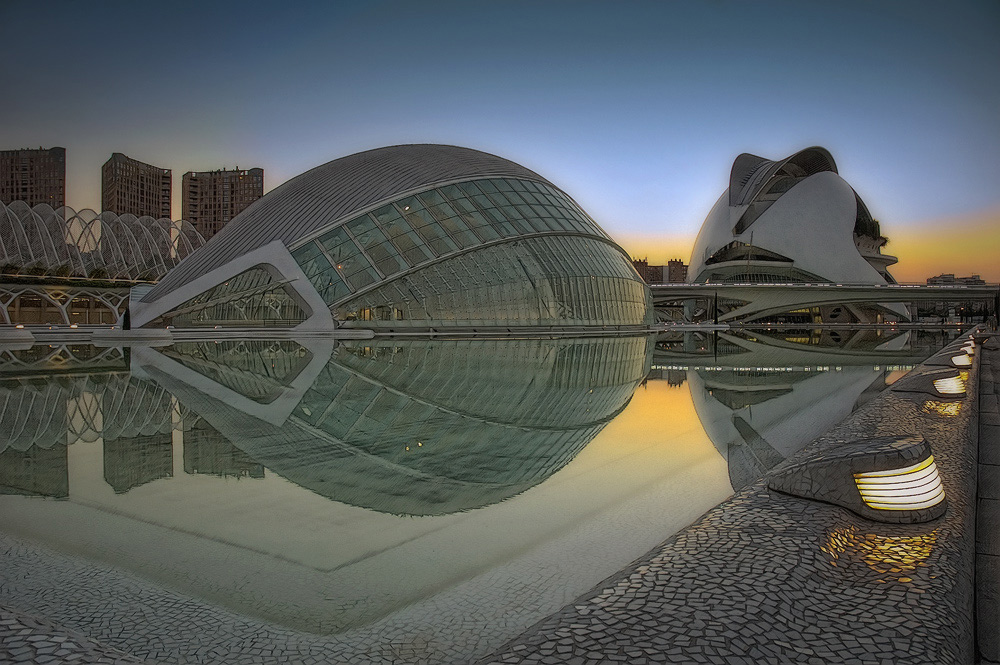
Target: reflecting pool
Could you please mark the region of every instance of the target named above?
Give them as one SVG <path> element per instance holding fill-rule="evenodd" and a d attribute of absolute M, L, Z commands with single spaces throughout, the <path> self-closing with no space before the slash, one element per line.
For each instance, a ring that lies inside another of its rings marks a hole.
<path fill-rule="evenodd" d="M 162 348 L 41 345 L 24 350 L 0 349 L 0 531 L 60 552 L 123 570 L 178 593 L 284 628 L 332 637 L 363 650 L 388 630 L 400 630 L 422 645 L 430 659 L 462 661 L 485 654 L 633 561 L 840 420 L 946 342 L 954 333 L 863 331 L 760 331 L 737 333 L 681 333 L 652 336 L 498 339 L 259 340 L 182 342 Z M 83 616 L 70 628 L 90 630 Z M 23 611 L 46 611 L 42 602 Z"/>

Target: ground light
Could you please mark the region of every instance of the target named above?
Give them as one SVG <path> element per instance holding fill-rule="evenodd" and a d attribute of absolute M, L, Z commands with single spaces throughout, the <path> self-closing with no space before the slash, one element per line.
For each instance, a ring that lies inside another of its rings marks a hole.
<path fill-rule="evenodd" d="M 937 468 L 931 455 L 921 462 L 904 468 L 877 472 L 854 473 L 854 479 L 863 502 L 871 508 L 879 510 L 913 510 L 932 507 L 944 500 L 944 491 Z"/>
<path fill-rule="evenodd" d="M 955 367 L 952 361 L 948 359 L 950 367 L 923 372 L 918 375 L 905 377 L 893 385 L 890 390 L 896 394 L 905 393 L 911 393 L 923 396 L 929 395 L 938 400 L 945 401 L 964 400 L 967 395 L 969 375 L 969 369 Z M 926 365 L 942 365 L 942 361 L 934 362 L 927 361 Z"/>
<path fill-rule="evenodd" d="M 876 437 L 840 445 L 772 475 L 768 482 L 768 488 L 782 493 L 841 506 L 873 521 L 897 523 L 925 522 L 939 517 L 946 509 L 946 499 L 943 485 L 931 452 L 930 444 L 921 436 Z"/>

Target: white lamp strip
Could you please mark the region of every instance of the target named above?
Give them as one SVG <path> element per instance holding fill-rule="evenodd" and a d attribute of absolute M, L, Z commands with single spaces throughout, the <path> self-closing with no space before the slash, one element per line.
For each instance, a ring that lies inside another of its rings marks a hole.
<path fill-rule="evenodd" d="M 862 499 L 870 508 L 882 510 L 913 510 L 930 507 L 939 503 L 944 499 L 944 490 L 932 456 L 919 463 L 905 468 L 885 471 L 853 474 Z"/>
<path fill-rule="evenodd" d="M 965 382 L 959 377 L 950 377 L 933 380 L 934 387 L 939 393 L 947 395 L 956 395 L 965 394 L 966 390 Z"/>

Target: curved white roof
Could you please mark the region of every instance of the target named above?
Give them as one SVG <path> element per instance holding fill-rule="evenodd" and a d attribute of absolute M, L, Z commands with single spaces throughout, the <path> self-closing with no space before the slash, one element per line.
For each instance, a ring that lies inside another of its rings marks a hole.
<path fill-rule="evenodd" d="M 142 301 L 152 302 L 232 259 L 277 240 L 289 246 L 299 240 L 360 212 L 404 195 L 450 182 L 485 177 L 515 177 L 553 185 L 531 170 L 498 156 L 467 148 L 443 145 L 424 144 L 383 147 L 339 158 L 310 170 L 283 184 L 257 201 L 232 220 L 198 252 L 169 273 Z"/>
<path fill-rule="evenodd" d="M 887 281 L 859 251 L 854 239 L 855 225 L 860 213 L 868 215 L 853 188 L 838 175 L 832 156 L 824 148 L 814 147 L 799 152 L 783 160 L 771 161 L 744 153 L 735 160 L 729 187 L 712 208 L 697 237 L 690 260 L 689 281 L 704 281 L 706 267 L 737 268 L 742 261 L 755 272 L 768 272 L 768 266 L 812 275 L 819 279 L 837 282 L 883 284 Z M 727 257 L 727 247 L 740 247 Z M 753 254 L 751 261 L 747 261 L 747 254 Z"/>

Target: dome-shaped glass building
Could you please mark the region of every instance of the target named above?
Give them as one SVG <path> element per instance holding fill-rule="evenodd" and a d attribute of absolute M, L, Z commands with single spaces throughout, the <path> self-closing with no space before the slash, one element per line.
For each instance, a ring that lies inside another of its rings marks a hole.
<path fill-rule="evenodd" d="M 244 325 L 317 329 L 335 325 L 404 330 L 544 327 L 641 326 L 652 322 L 650 292 L 632 266 L 628 256 L 569 196 L 538 174 L 500 157 L 465 148 L 439 145 L 402 145 L 366 151 L 329 162 L 292 179 L 250 206 L 140 299 L 134 299 L 130 310 L 132 327 Z"/>

